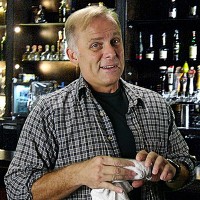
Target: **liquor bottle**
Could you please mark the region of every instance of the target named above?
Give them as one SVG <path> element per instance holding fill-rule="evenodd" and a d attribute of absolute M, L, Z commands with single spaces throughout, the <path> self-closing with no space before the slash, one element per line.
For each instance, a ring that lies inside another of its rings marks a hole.
<path fill-rule="evenodd" d="M 197 10 L 197 4 L 196 0 L 192 0 L 191 2 L 190 0 L 189 11 L 189 18 L 197 18 L 198 17 Z"/>
<path fill-rule="evenodd" d="M 170 0 L 169 5 L 169 14 L 168 12 L 169 16 L 168 14 L 169 18 L 173 18 L 173 19 L 177 17 L 177 9 L 176 0 Z"/>
<path fill-rule="evenodd" d="M 75 11 L 75 5 L 76 1 L 74 0 L 66 0 L 66 9 L 67 17 L 73 12 Z"/>
<path fill-rule="evenodd" d="M 59 56 L 59 60 L 61 56 L 61 45 L 63 38 L 63 32 L 62 31 L 58 31 L 58 35 L 57 46 L 57 52 Z"/>
<path fill-rule="evenodd" d="M 196 31 L 192 31 L 192 37 L 191 42 L 189 48 L 189 58 L 190 60 L 194 60 L 194 62 L 197 58 L 197 50 L 196 35 Z"/>
<path fill-rule="evenodd" d="M 42 52 L 41 56 L 41 60 L 44 61 L 46 61 L 50 59 L 50 47 L 47 43 L 45 46 L 45 50 L 46 51 Z"/>
<path fill-rule="evenodd" d="M 65 28 L 63 28 L 62 39 L 60 45 L 60 60 L 69 60 L 68 56 L 67 55 L 67 48 L 68 46 L 66 38 Z"/>
<path fill-rule="evenodd" d="M 55 49 L 55 45 L 51 45 L 50 50 L 50 54 L 49 59 L 50 61 L 54 61 L 54 58 L 56 54 Z"/>
<path fill-rule="evenodd" d="M 176 61 L 180 60 L 180 48 L 179 35 L 179 31 L 176 29 L 174 33 L 173 44 L 173 60 Z"/>
<path fill-rule="evenodd" d="M 45 23 L 46 21 L 44 11 L 44 9 L 42 5 L 39 5 L 39 9 L 35 17 L 35 23 Z"/>
<path fill-rule="evenodd" d="M 6 51 L 6 32 L 5 34 L 2 38 L 1 42 L 0 43 L 0 59 L 1 61 L 5 61 Z"/>
<path fill-rule="evenodd" d="M 162 36 L 162 45 L 159 50 L 159 59 L 161 60 L 165 60 L 163 61 L 167 60 L 168 56 L 168 49 L 166 43 L 166 33 L 163 33 Z"/>
<path fill-rule="evenodd" d="M 59 60 L 59 57 L 55 50 L 55 45 L 51 45 L 51 49 L 49 59 L 51 61 L 55 61 Z"/>
<path fill-rule="evenodd" d="M 143 47 L 142 38 L 142 34 L 143 33 L 139 32 L 139 41 L 138 46 L 136 50 L 136 59 L 138 60 L 142 60 L 143 58 Z"/>
<path fill-rule="evenodd" d="M 66 21 L 67 17 L 67 13 L 66 0 L 62 0 L 60 4 L 59 11 L 59 22 L 62 23 Z"/>
<path fill-rule="evenodd" d="M 32 51 L 30 53 L 29 60 L 31 61 L 35 61 L 35 57 L 37 49 L 37 45 L 34 45 L 31 47 Z"/>
<path fill-rule="evenodd" d="M 22 56 L 22 61 L 26 61 L 30 60 L 30 45 L 26 45 L 26 50 Z"/>
<path fill-rule="evenodd" d="M 35 61 L 40 61 L 41 60 L 42 46 L 43 45 L 38 45 L 37 49 L 35 53 Z"/>
<path fill-rule="evenodd" d="M 5 10 L 3 6 L 3 2 L 1 0 L 0 2 L 0 25 L 4 25 L 5 23 Z"/>
<path fill-rule="evenodd" d="M 37 53 L 40 60 L 41 60 L 41 56 L 43 49 L 42 45 L 38 45 L 38 49 Z"/>
<path fill-rule="evenodd" d="M 153 41 L 153 36 L 151 33 L 150 38 L 150 44 L 146 51 L 146 59 L 150 60 L 154 60 L 154 54 Z"/>

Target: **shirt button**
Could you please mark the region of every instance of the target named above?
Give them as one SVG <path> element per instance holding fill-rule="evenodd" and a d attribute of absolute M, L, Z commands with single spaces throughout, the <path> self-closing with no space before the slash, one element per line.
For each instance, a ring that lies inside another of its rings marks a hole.
<path fill-rule="evenodd" d="M 105 114 L 104 111 L 100 111 L 100 115 L 102 118 Z"/>
<path fill-rule="evenodd" d="M 111 141 L 113 140 L 113 136 L 108 136 L 108 140 Z"/>

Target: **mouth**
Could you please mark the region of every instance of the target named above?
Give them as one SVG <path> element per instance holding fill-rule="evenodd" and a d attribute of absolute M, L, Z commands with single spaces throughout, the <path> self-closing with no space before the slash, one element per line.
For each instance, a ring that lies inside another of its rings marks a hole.
<path fill-rule="evenodd" d="M 117 68 L 117 65 L 109 65 L 107 66 L 102 66 L 99 68 L 106 69 L 110 69 Z"/>

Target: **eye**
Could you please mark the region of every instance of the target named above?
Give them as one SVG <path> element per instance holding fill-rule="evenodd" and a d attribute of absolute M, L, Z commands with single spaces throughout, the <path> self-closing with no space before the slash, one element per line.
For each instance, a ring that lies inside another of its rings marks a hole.
<path fill-rule="evenodd" d="M 112 46 L 116 46 L 120 45 L 121 41 L 121 39 L 119 38 L 115 38 L 111 40 L 111 44 Z"/>
<path fill-rule="evenodd" d="M 96 43 L 91 44 L 90 48 L 93 50 L 97 50 L 102 48 L 102 44 L 101 44 L 97 42 L 94 42 Z"/>

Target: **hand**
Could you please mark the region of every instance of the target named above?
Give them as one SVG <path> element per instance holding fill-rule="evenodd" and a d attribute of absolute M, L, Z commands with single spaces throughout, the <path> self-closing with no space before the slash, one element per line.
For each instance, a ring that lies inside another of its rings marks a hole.
<path fill-rule="evenodd" d="M 81 185 L 85 185 L 91 188 L 103 188 L 111 190 L 117 192 L 123 192 L 121 188 L 112 184 L 112 181 L 117 180 L 130 180 L 133 176 L 137 175 L 133 171 L 126 169 L 122 167 L 129 166 L 134 166 L 133 162 L 130 161 L 126 159 L 110 157 L 111 156 L 98 156 L 91 159 L 75 165 L 78 165 L 79 172 L 77 176 Z"/>
<path fill-rule="evenodd" d="M 145 150 L 143 150 L 139 152 L 138 153 L 136 156 L 136 160 L 141 161 L 145 161 L 145 165 L 146 167 L 150 167 L 152 164 L 152 177 L 151 181 L 152 181 L 156 182 L 161 180 L 165 181 L 169 181 L 170 180 L 175 176 L 176 170 L 165 158 L 154 152 L 147 153 Z M 133 181 L 133 184 L 132 182 L 133 187 L 139 187 L 143 185 L 144 183 L 144 181 L 140 180 L 138 181 Z"/>

